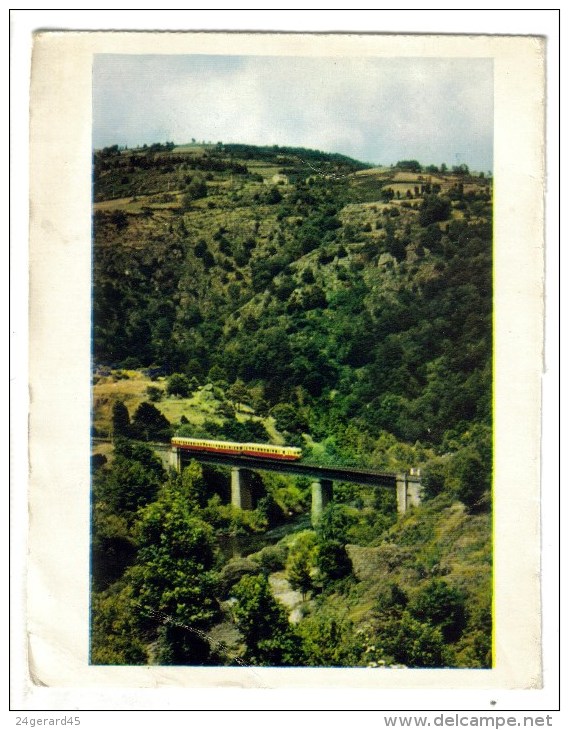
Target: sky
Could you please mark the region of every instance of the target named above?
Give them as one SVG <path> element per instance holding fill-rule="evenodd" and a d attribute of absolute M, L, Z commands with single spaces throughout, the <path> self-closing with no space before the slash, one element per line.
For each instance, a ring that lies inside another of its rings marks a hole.
<path fill-rule="evenodd" d="M 305 57 L 97 54 L 93 66 L 93 147 L 116 145 L 132 147 L 166 141 L 182 144 L 197 141 L 302 147 L 340 153 L 374 165 L 389 165 L 403 159 L 415 159 L 424 164 L 466 164 L 474 171 L 492 171 L 493 146 L 493 68 L 491 58 L 449 58 Z"/>

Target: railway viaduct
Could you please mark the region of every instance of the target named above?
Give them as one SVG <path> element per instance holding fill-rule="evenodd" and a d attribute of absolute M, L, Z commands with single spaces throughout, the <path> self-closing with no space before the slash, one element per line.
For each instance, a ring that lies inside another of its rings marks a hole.
<path fill-rule="evenodd" d="M 295 461 L 277 461 L 267 458 L 192 452 L 172 446 L 169 450 L 169 465 L 180 472 L 191 459 L 204 463 L 231 467 L 231 503 L 236 507 L 243 509 L 252 509 L 252 495 L 248 483 L 248 472 L 265 470 L 308 477 L 312 482 L 312 499 L 311 514 L 313 523 L 317 522 L 325 506 L 331 501 L 333 482 L 337 481 L 396 490 L 398 512 L 403 513 L 411 506 L 419 504 L 421 500 L 420 491 L 421 485 L 419 476 L 412 473 L 385 473 L 348 467 L 319 466 Z M 165 462 L 166 448 L 162 457 Z"/>

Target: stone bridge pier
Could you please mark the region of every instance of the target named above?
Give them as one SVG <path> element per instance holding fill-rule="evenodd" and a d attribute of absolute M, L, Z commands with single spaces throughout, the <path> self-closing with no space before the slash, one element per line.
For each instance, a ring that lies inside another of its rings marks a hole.
<path fill-rule="evenodd" d="M 174 469 L 179 473 L 183 472 L 182 471 L 182 459 L 181 450 L 173 446 L 170 451 L 170 455 L 169 466 Z"/>
<path fill-rule="evenodd" d="M 420 480 L 417 476 L 413 477 L 407 474 L 397 474 L 396 479 L 396 490 L 397 510 L 399 514 L 405 513 L 410 506 L 418 506 L 421 502 L 421 484 Z"/>
<path fill-rule="evenodd" d="M 233 466 L 231 469 L 231 503 L 233 507 L 246 510 L 251 510 L 253 506 L 252 492 L 248 480 L 248 470 L 240 467 Z"/>
<path fill-rule="evenodd" d="M 332 480 L 322 479 L 312 481 L 311 488 L 312 495 L 311 516 L 312 525 L 316 525 L 318 521 L 319 521 L 323 511 L 328 503 L 332 500 L 333 492 L 333 484 Z"/>

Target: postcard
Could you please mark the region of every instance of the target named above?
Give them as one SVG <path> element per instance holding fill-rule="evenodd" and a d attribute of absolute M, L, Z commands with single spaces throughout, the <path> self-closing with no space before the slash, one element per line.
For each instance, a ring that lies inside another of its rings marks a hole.
<path fill-rule="evenodd" d="M 47 32 L 34 36 L 30 116 L 30 463 L 25 655 L 30 693 L 88 691 L 277 689 L 408 690 L 424 693 L 537 689 L 542 687 L 540 564 L 540 458 L 544 304 L 544 40 L 538 37 L 285 34 Z"/>

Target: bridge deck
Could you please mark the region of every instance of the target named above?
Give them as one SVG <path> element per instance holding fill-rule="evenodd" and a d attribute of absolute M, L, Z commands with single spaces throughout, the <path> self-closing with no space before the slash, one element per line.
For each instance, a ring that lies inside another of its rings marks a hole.
<path fill-rule="evenodd" d="M 266 458 L 216 454 L 201 453 L 179 449 L 180 456 L 183 461 L 188 461 L 192 459 L 205 463 L 235 467 L 273 471 L 292 474 L 330 481 L 342 481 L 356 484 L 386 487 L 396 487 L 397 481 L 401 479 L 401 475 L 357 468 L 337 466 L 320 466 L 299 461 L 278 461 Z M 417 477 L 407 476 L 408 481 L 418 481 Z"/>

